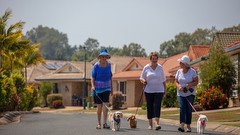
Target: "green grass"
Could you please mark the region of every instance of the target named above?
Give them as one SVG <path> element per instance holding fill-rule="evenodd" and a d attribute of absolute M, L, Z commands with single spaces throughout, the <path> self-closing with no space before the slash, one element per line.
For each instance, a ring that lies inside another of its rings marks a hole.
<path fill-rule="evenodd" d="M 225 110 L 217 111 L 207 111 L 203 112 L 199 111 L 198 113 L 207 115 L 209 122 L 240 122 L 240 109 L 236 110 L 234 110 L 228 111 L 229 110 L 223 111 Z M 161 118 L 168 119 L 179 120 L 179 109 L 175 110 L 165 110 L 161 112 Z M 139 108 L 138 113 L 140 115 L 146 115 L 146 110 L 141 110 L 143 109 Z M 193 113 L 192 118 L 193 121 L 197 121 L 198 117 L 199 116 L 195 113 Z M 134 114 L 136 110 L 120 110 L 123 112 L 128 113 L 132 113 Z"/>

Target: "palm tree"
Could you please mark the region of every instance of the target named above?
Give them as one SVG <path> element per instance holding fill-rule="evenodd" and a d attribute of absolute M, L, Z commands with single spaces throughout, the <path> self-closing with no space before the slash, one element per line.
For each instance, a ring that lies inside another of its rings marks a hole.
<path fill-rule="evenodd" d="M 39 63 L 45 63 L 45 61 L 41 54 L 40 53 L 39 48 L 39 44 L 32 44 L 30 49 L 26 51 L 28 52 L 26 54 L 23 58 L 22 56 L 22 61 L 24 65 L 24 75 L 27 82 L 27 67 L 34 65 L 37 65 Z"/>
<path fill-rule="evenodd" d="M 7 22 L 10 17 L 11 17 L 12 13 L 12 11 L 10 10 L 6 10 L 4 14 L 0 19 L 0 68 L 3 68 L 3 63 L 2 59 L 3 55 L 5 56 L 9 56 L 6 54 L 11 54 L 8 52 L 11 52 L 11 46 L 18 44 L 19 46 L 20 40 L 21 40 L 23 35 L 22 33 L 23 25 L 26 23 L 21 21 L 12 25 L 10 25 L 7 29 Z"/>

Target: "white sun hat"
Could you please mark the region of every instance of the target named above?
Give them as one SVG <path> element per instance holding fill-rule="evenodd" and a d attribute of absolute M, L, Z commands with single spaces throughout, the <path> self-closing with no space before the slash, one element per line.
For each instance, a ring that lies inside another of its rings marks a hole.
<path fill-rule="evenodd" d="M 178 59 L 178 61 L 184 64 L 186 65 L 184 66 L 190 67 L 190 60 L 188 56 L 187 55 L 183 55 L 185 56 L 182 56 L 182 58 Z"/>

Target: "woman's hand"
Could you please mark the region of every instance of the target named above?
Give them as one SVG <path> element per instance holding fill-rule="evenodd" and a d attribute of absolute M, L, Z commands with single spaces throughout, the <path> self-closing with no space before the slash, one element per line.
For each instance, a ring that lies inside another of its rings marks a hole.
<path fill-rule="evenodd" d="M 178 90 L 182 92 L 183 92 L 183 88 L 180 86 L 178 86 Z"/>
<path fill-rule="evenodd" d="M 91 91 L 92 93 L 95 89 L 94 85 L 92 88 L 91 86 Z"/>
<path fill-rule="evenodd" d="M 147 81 L 143 79 L 141 79 L 141 82 L 143 85 L 147 85 Z"/>

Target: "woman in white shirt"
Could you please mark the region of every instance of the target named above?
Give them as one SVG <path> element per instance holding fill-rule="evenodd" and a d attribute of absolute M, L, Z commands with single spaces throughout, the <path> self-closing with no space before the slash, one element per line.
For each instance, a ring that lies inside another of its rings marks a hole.
<path fill-rule="evenodd" d="M 196 86 L 198 83 L 198 77 L 196 71 L 192 68 L 190 66 L 190 60 L 188 56 L 186 55 L 185 55 L 180 59 L 177 60 L 180 62 L 180 68 L 177 72 L 175 76 L 175 83 L 177 87 L 177 91 L 178 101 L 180 109 L 180 126 L 178 129 L 178 131 L 183 132 L 185 132 L 184 128 L 184 124 L 188 125 L 187 126 L 187 132 L 191 132 L 191 128 L 192 114 L 192 108 L 191 103 L 193 106 L 195 96 L 196 94 Z"/>
<path fill-rule="evenodd" d="M 152 129 L 153 127 L 153 120 L 152 120 L 154 117 L 155 130 L 157 130 L 161 129 L 161 125 L 160 127 L 159 122 L 161 111 L 161 105 L 162 99 L 165 93 L 166 85 L 166 77 L 163 71 L 163 70 L 162 66 L 158 63 L 158 56 L 156 52 L 151 52 L 150 55 L 150 59 L 151 63 L 148 64 L 144 67 L 140 77 L 140 81 L 145 85 L 144 93 L 146 98 L 147 106 L 147 117 L 149 121 L 149 125 L 148 129 Z"/>

